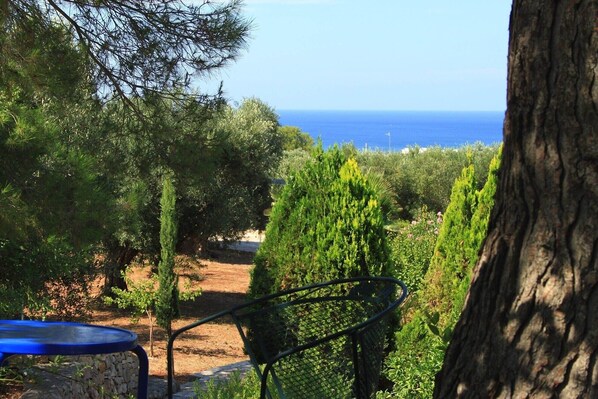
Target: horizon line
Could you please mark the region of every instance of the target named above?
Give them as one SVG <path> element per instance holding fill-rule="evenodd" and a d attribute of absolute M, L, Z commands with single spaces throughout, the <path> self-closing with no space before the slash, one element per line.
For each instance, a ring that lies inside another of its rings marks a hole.
<path fill-rule="evenodd" d="M 311 108 L 283 108 L 273 107 L 275 111 L 298 111 L 321 112 L 448 112 L 454 113 L 461 112 L 490 112 L 495 113 L 502 112 L 506 112 L 506 110 L 465 110 L 461 109 L 457 110 L 441 109 L 359 109 L 355 108 L 347 109 L 323 108 Z"/>

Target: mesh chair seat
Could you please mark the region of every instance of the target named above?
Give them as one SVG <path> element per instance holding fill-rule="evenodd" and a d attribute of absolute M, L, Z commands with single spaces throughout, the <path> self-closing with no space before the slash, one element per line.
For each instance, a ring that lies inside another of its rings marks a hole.
<path fill-rule="evenodd" d="M 168 391 L 171 398 L 174 374 L 173 351 L 175 339 L 182 333 L 219 318 L 230 316 L 236 325 L 255 370 L 261 379 L 260 398 L 342 399 L 347 398 L 370 398 L 375 393 L 382 363 L 389 316 L 407 296 L 407 289 L 403 283 L 395 279 L 383 277 L 360 277 L 332 281 L 294 289 L 263 297 L 206 318 L 175 331 L 168 342 Z"/>

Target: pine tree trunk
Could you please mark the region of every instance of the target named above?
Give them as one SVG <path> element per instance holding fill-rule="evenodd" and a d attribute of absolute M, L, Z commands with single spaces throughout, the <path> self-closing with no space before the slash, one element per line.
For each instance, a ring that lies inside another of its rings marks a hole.
<path fill-rule="evenodd" d="M 473 397 L 480 398 L 597 398 L 598 392 L 598 0 L 514 0 L 510 24 L 509 71 L 503 157 L 499 187 L 486 239 L 462 316 L 456 327 L 435 387 L 435 398 Z"/>

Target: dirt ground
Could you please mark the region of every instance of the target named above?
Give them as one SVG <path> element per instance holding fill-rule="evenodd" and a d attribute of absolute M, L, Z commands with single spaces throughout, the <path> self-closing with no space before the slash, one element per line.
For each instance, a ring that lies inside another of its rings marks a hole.
<path fill-rule="evenodd" d="M 193 260 L 189 258 L 177 258 L 177 263 L 186 265 L 177 269 L 181 291 L 189 288 L 189 283 L 192 289 L 201 288 L 201 295 L 192 301 L 180 303 L 181 318 L 173 322 L 173 331 L 195 321 L 244 302 L 249 282 L 249 275 L 253 257 L 252 253 L 229 251 L 215 251 L 210 259 Z M 214 323 L 210 323 L 182 334 L 175 342 L 174 354 L 176 379 L 182 381 L 187 380 L 195 373 L 215 367 L 248 359 L 243 350 L 243 345 L 236 328 L 230 319 Z M 127 311 L 105 307 L 93 312 L 92 323 L 119 327 L 131 330 L 138 334 L 140 343 L 146 351 L 149 357 L 150 375 L 166 378 L 166 352 L 167 338 L 164 330 L 158 327 L 154 328 L 154 355 L 150 355 L 149 325 L 146 317 L 141 318 L 137 323 L 133 323 Z M 142 278 L 150 273 L 149 267 L 134 269 L 134 278 Z M 200 276 L 200 281 L 187 276 Z"/>
<path fill-rule="evenodd" d="M 195 259 L 185 256 L 177 256 L 177 270 L 181 290 L 201 288 L 202 294 L 192 301 L 180 303 L 181 318 L 173 322 L 173 330 L 238 304 L 244 302 L 249 283 L 249 273 L 252 266 L 253 253 L 232 251 L 213 251 L 211 258 Z M 241 339 L 234 324 L 229 320 L 223 320 L 218 323 L 210 323 L 181 335 L 175 343 L 175 372 L 177 381 L 184 382 L 192 379 L 193 374 L 215 367 L 246 360 Z M 167 338 L 163 329 L 155 326 L 153 357 L 151 353 L 149 339 L 149 325 L 147 317 L 141 317 L 137 323 L 132 322 L 129 311 L 103 305 L 99 305 L 93 312 L 88 323 L 119 327 L 134 331 L 138 335 L 140 343 L 147 352 L 149 359 L 150 376 L 166 378 L 166 352 Z M 7 386 L 0 382 L 0 399 L 19 398 L 22 392 L 22 386 Z M 147 277 L 150 273 L 150 266 L 135 266 L 133 270 L 133 280 Z"/>

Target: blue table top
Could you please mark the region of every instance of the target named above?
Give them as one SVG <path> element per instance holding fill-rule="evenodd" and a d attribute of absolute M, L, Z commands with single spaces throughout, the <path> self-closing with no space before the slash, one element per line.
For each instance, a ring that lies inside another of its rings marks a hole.
<path fill-rule="evenodd" d="M 57 355 L 99 354 L 127 351 L 137 347 L 137 335 L 130 331 L 118 328 L 69 322 L 53 322 L 10 320 L 0 320 L 0 353 L 8 354 Z"/>

